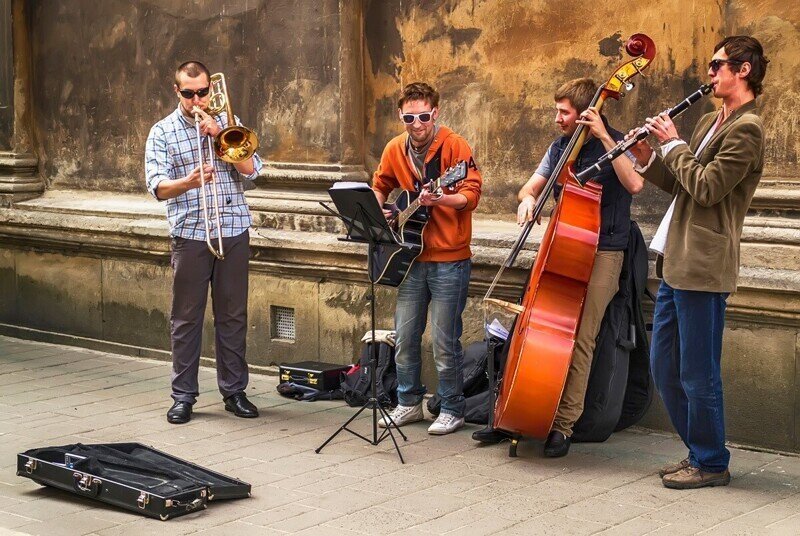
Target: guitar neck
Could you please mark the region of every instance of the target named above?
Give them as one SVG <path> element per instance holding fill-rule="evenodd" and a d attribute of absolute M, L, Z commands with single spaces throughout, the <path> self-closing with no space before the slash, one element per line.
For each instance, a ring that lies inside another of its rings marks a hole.
<path fill-rule="evenodd" d="M 410 203 L 408 207 L 398 214 L 397 219 L 398 227 L 402 227 L 411 216 L 419 209 L 420 205 L 419 196 L 414 201 Z M 432 192 L 439 189 L 441 178 L 440 179 L 436 179 L 428 183 L 430 186 L 429 190 Z"/>

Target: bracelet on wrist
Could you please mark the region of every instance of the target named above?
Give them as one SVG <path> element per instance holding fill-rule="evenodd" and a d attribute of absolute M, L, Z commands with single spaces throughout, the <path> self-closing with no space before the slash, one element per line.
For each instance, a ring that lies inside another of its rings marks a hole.
<path fill-rule="evenodd" d="M 682 139 L 679 137 L 672 137 L 668 139 L 663 141 L 664 142 L 660 142 L 660 146 L 662 146 L 663 147 L 665 145 L 675 141 L 679 141 Z"/>

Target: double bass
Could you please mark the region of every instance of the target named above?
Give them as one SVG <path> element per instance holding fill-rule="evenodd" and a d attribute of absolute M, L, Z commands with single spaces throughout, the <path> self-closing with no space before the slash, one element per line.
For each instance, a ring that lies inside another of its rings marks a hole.
<path fill-rule="evenodd" d="M 602 185 L 590 181 L 583 185 L 575 179 L 574 164 L 588 135 L 585 125 L 579 125 L 554 169 L 535 205 L 531 221 L 527 222 L 493 281 L 484 299 L 486 306 L 494 305 L 517 316 L 509 335 L 507 357 L 490 422 L 494 429 L 508 432 L 514 437 L 510 453 L 516 456 L 516 446 L 520 435 L 544 440 L 550 432 L 566 381 L 599 239 Z M 512 266 L 557 182 L 563 188 L 552 213 L 522 295 L 516 304 L 491 297 L 503 271 Z M 635 34 L 626 41 L 625 50 L 633 58 L 617 68 L 613 75 L 597 91 L 590 104 L 600 110 L 607 98 L 618 99 L 634 86 L 630 80 L 650 64 L 655 55 L 655 43 L 645 34 Z"/>

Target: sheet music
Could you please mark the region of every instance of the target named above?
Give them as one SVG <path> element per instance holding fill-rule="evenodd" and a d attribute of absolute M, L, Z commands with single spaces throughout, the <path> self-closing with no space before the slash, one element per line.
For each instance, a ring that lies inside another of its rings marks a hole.
<path fill-rule="evenodd" d="M 365 191 L 371 189 L 369 185 L 363 182 L 347 181 L 340 182 L 334 182 L 330 189 L 337 190 L 344 189 Z"/>
<path fill-rule="evenodd" d="M 496 337 L 503 340 L 508 340 L 509 332 L 496 318 L 485 328 L 489 335 Z"/>

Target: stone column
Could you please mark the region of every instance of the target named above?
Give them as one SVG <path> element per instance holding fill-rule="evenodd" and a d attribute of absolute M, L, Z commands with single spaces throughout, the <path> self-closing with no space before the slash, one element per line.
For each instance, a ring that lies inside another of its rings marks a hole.
<path fill-rule="evenodd" d="M 364 165 L 364 151 L 365 121 L 363 65 L 364 59 L 364 41 L 363 0 L 338 0 L 338 51 L 334 70 L 338 72 L 339 115 L 338 126 L 338 153 L 334 163 L 304 162 L 267 162 L 258 183 L 259 189 L 247 193 L 257 226 L 279 230 L 339 232 L 340 222 L 319 205 L 319 201 L 330 201 L 327 190 L 334 182 L 347 181 L 367 181 L 369 177 Z"/>
<path fill-rule="evenodd" d="M 9 206 L 15 202 L 40 196 L 45 186 L 38 175 L 38 161 L 32 150 L 30 116 L 30 47 L 26 25 L 24 0 L 0 0 L 0 206 Z"/>

